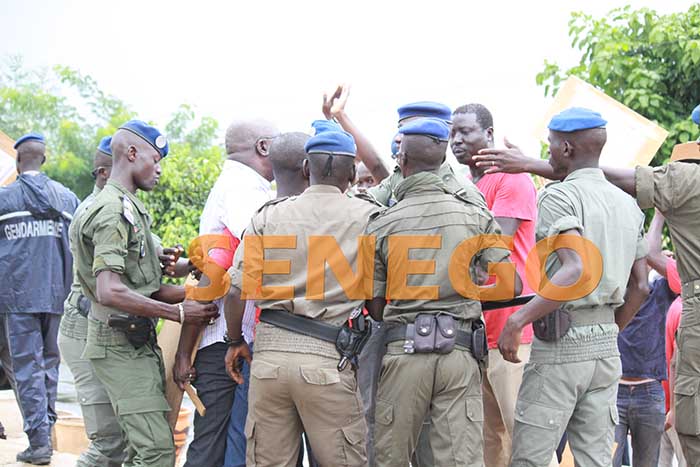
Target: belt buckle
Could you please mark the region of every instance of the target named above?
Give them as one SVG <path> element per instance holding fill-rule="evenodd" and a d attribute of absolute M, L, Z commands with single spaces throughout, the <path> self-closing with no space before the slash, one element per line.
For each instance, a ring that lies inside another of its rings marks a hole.
<path fill-rule="evenodd" d="M 403 349 L 404 353 L 411 354 L 415 353 L 414 340 L 412 339 L 406 339 L 403 345 Z"/>

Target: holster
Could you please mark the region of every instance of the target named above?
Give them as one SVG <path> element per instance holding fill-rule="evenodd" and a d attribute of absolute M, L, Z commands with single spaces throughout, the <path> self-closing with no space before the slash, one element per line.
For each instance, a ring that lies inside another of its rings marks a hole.
<path fill-rule="evenodd" d="M 558 309 L 553 312 L 537 320 L 532 323 L 535 336 L 539 339 L 546 342 L 553 342 L 558 341 L 561 337 L 565 335 L 571 326 L 571 319 L 570 315 L 566 310 Z"/>
<path fill-rule="evenodd" d="M 143 317 L 132 316 L 110 315 L 108 319 L 108 326 L 124 332 L 129 343 L 133 345 L 135 349 L 139 349 L 149 342 L 154 343 L 156 338 L 154 325 L 150 319 Z"/>
<path fill-rule="evenodd" d="M 472 344 L 471 348 L 474 358 L 480 363 L 485 362 L 488 356 L 488 344 L 485 325 L 480 319 L 475 319 L 472 324 Z"/>
<path fill-rule="evenodd" d="M 343 371 L 349 362 L 353 368 L 357 368 L 358 358 L 361 352 L 368 340 L 371 334 L 371 323 L 364 313 L 358 310 L 357 316 L 352 317 L 340 327 L 335 342 L 336 348 L 341 357 L 338 364 L 338 370 Z"/>
<path fill-rule="evenodd" d="M 79 314 L 86 318 L 87 318 L 91 309 L 91 303 L 89 299 L 85 296 L 81 294 L 78 299 L 77 310 Z"/>

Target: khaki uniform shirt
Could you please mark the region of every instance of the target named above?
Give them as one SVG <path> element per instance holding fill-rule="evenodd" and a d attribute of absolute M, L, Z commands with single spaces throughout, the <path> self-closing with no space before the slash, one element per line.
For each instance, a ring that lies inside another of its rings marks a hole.
<path fill-rule="evenodd" d="M 648 249 L 644 236 L 644 216 L 631 197 L 607 181 L 601 169 L 594 168 L 578 169 L 569 175 L 563 182 L 550 182 L 540 194 L 538 201 L 538 217 L 536 229 L 536 240 L 540 241 L 570 230 L 577 230 L 598 249 L 603 261 L 601 278 L 597 287 L 585 297 L 565 303 L 562 308 L 572 313 L 586 313 L 592 309 L 609 308 L 613 317 L 614 309 L 623 304 L 632 266 L 635 261 L 646 256 Z M 618 329 L 616 323 L 572 327 L 562 339 L 549 344 L 535 339 L 532 352 L 532 361 L 540 361 L 558 358 L 562 361 L 578 361 L 619 355 L 617 344 Z M 556 254 L 550 254 L 546 264 L 546 273 L 550 278 L 561 266 Z"/>
<path fill-rule="evenodd" d="M 391 298 L 384 311 L 384 321 L 391 322 L 412 323 L 418 313 L 446 313 L 464 320 L 479 318 L 481 311 L 480 301 L 463 297 L 454 289 L 449 276 L 449 265 L 456 248 L 462 241 L 483 234 L 500 234 L 500 229 L 490 212 L 476 203 L 468 202 L 454 195 L 438 175 L 423 172 L 406 178 L 396 187 L 397 204 L 372 218 L 367 228 L 367 235 L 376 235 L 375 278 L 375 297 L 385 297 L 388 275 L 396 272 L 389 269 L 389 254 L 398 254 L 391 251 L 389 241 L 391 236 L 441 236 L 441 247 L 434 249 L 413 249 L 409 251 L 409 260 L 434 261 L 434 274 L 410 274 L 407 279 L 407 286 L 439 286 L 438 300 Z M 510 254 L 506 248 L 488 248 L 477 252 L 475 259 L 485 271 L 488 264 L 508 261 Z"/>
<path fill-rule="evenodd" d="M 102 271 L 108 270 L 119 274 L 124 285 L 135 292 L 148 297 L 160 288 L 162 273 L 156 251 L 156 246 L 150 231 L 151 220 L 142 202 L 117 182 L 110 179 L 103 190 L 85 211 L 77 223 L 71 227 L 71 246 L 76 266 L 76 275 L 83 292 L 93 302 L 90 317 L 106 323 L 108 314 L 124 314 L 125 312 L 117 309 L 106 307 L 97 303 L 96 285 L 96 275 Z"/>
<path fill-rule="evenodd" d="M 264 256 L 266 261 L 273 260 L 289 261 L 290 274 L 266 274 L 263 278 L 263 287 L 293 286 L 293 299 L 256 299 L 255 304 L 261 309 L 281 309 L 297 315 L 319 320 L 334 325 L 341 325 L 354 309 L 363 305 L 365 298 L 349 299 L 327 263 L 323 263 L 324 268 L 307 274 L 309 251 L 309 236 L 325 236 L 335 241 L 342 251 L 344 258 L 337 259 L 350 263 L 353 273 L 357 273 L 358 247 L 358 238 L 363 235 L 370 214 L 379 210 L 378 206 L 360 199 L 346 196 L 337 188 L 329 185 L 313 185 L 304 191 L 301 195 L 285 199 L 274 200 L 264 205 L 252 219 L 241 244 L 236 251 L 230 273 L 233 287 L 241 290 L 243 286 L 244 264 L 247 235 L 278 236 L 293 236 L 296 240 L 296 248 L 284 249 L 265 249 Z M 334 345 L 301 335 L 292 333 L 261 323 L 256 328 L 256 353 L 262 349 L 286 351 L 306 351 L 326 356 L 330 346 L 330 357 L 338 357 Z M 323 299 L 307 299 L 307 281 L 318 281 L 322 276 L 325 283 Z M 365 268 L 371 270 L 371 257 L 370 255 Z M 276 337 L 269 339 L 270 333 L 274 333 Z"/>
<path fill-rule="evenodd" d="M 457 176 L 448 162 L 444 162 L 441 166 L 437 174 L 449 191 L 459 194 L 462 197 L 486 209 L 488 209 L 483 195 L 477 188 L 472 181 L 465 177 L 460 180 Z M 399 166 L 397 166 L 392 174 L 386 178 L 378 185 L 367 190 L 378 202 L 385 206 L 392 206 L 397 202 L 396 189 L 403 179 Z"/>
<path fill-rule="evenodd" d="M 700 165 L 692 163 L 673 162 L 660 167 L 637 167 L 635 175 L 637 198 L 639 206 L 644 209 L 655 207 L 665 216 L 670 233 L 677 255 L 678 272 L 683 283 L 700 279 Z"/>

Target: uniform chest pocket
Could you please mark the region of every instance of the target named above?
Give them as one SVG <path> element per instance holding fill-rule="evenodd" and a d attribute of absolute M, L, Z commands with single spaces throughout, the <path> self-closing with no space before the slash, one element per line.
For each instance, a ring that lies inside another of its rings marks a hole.
<path fill-rule="evenodd" d="M 127 257 L 125 263 L 125 273 L 130 282 L 135 285 L 145 284 L 149 279 L 145 273 L 144 263 L 146 251 L 146 243 L 145 236 L 141 231 L 137 233 L 132 233 L 129 237 L 127 248 Z"/>

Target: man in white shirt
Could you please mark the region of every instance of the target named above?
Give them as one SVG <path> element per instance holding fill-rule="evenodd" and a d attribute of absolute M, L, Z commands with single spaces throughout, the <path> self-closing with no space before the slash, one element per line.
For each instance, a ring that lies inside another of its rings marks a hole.
<path fill-rule="evenodd" d="M 226 323 L 222 316 L 209 325 L 203 327 L 191 325 L 183 326 L 173 373 L 179 385 L 191 380 L 208 411 L 204 417 L 195 414 L 194 427 L 194 438 L 187 451 L 187 467 L 207 465 L 232 467 L 245 465 L 245 437 L 243 433 L 246 413 L 238 414 L 231 420 L 231 410 L 236 398 L 245 404 L 236 404 L 236 411 L 247 410 L 247 385 L 237 387 L 227 374 L 224 361 L 228 345 L 224 341 Z M 265 121 L 242 121 L 232 123 L 226 131 L 225 146 L 227 156 L 220 174 L 209 195 L 200 220 L 200 235 L 211 234 L 229 235 L 232 247 L 237 246 L 244 230 L 259 207 L 274 197 L 271 185 L 273 174 L 268 154 L 271 142 L 280 133 L 275 126 Z M 252 345 L 255 322 L 255 309 L 250 301 L 244 316 L 243 331 L 246 342 Z M 233 255 L 231 250 L 213 259 L 227 270 Z M 201 331 L 202 335 L 194 365 L 190 364 L 195 343 Z M 234 426 L 229 427 L 230 420 Z"/>

